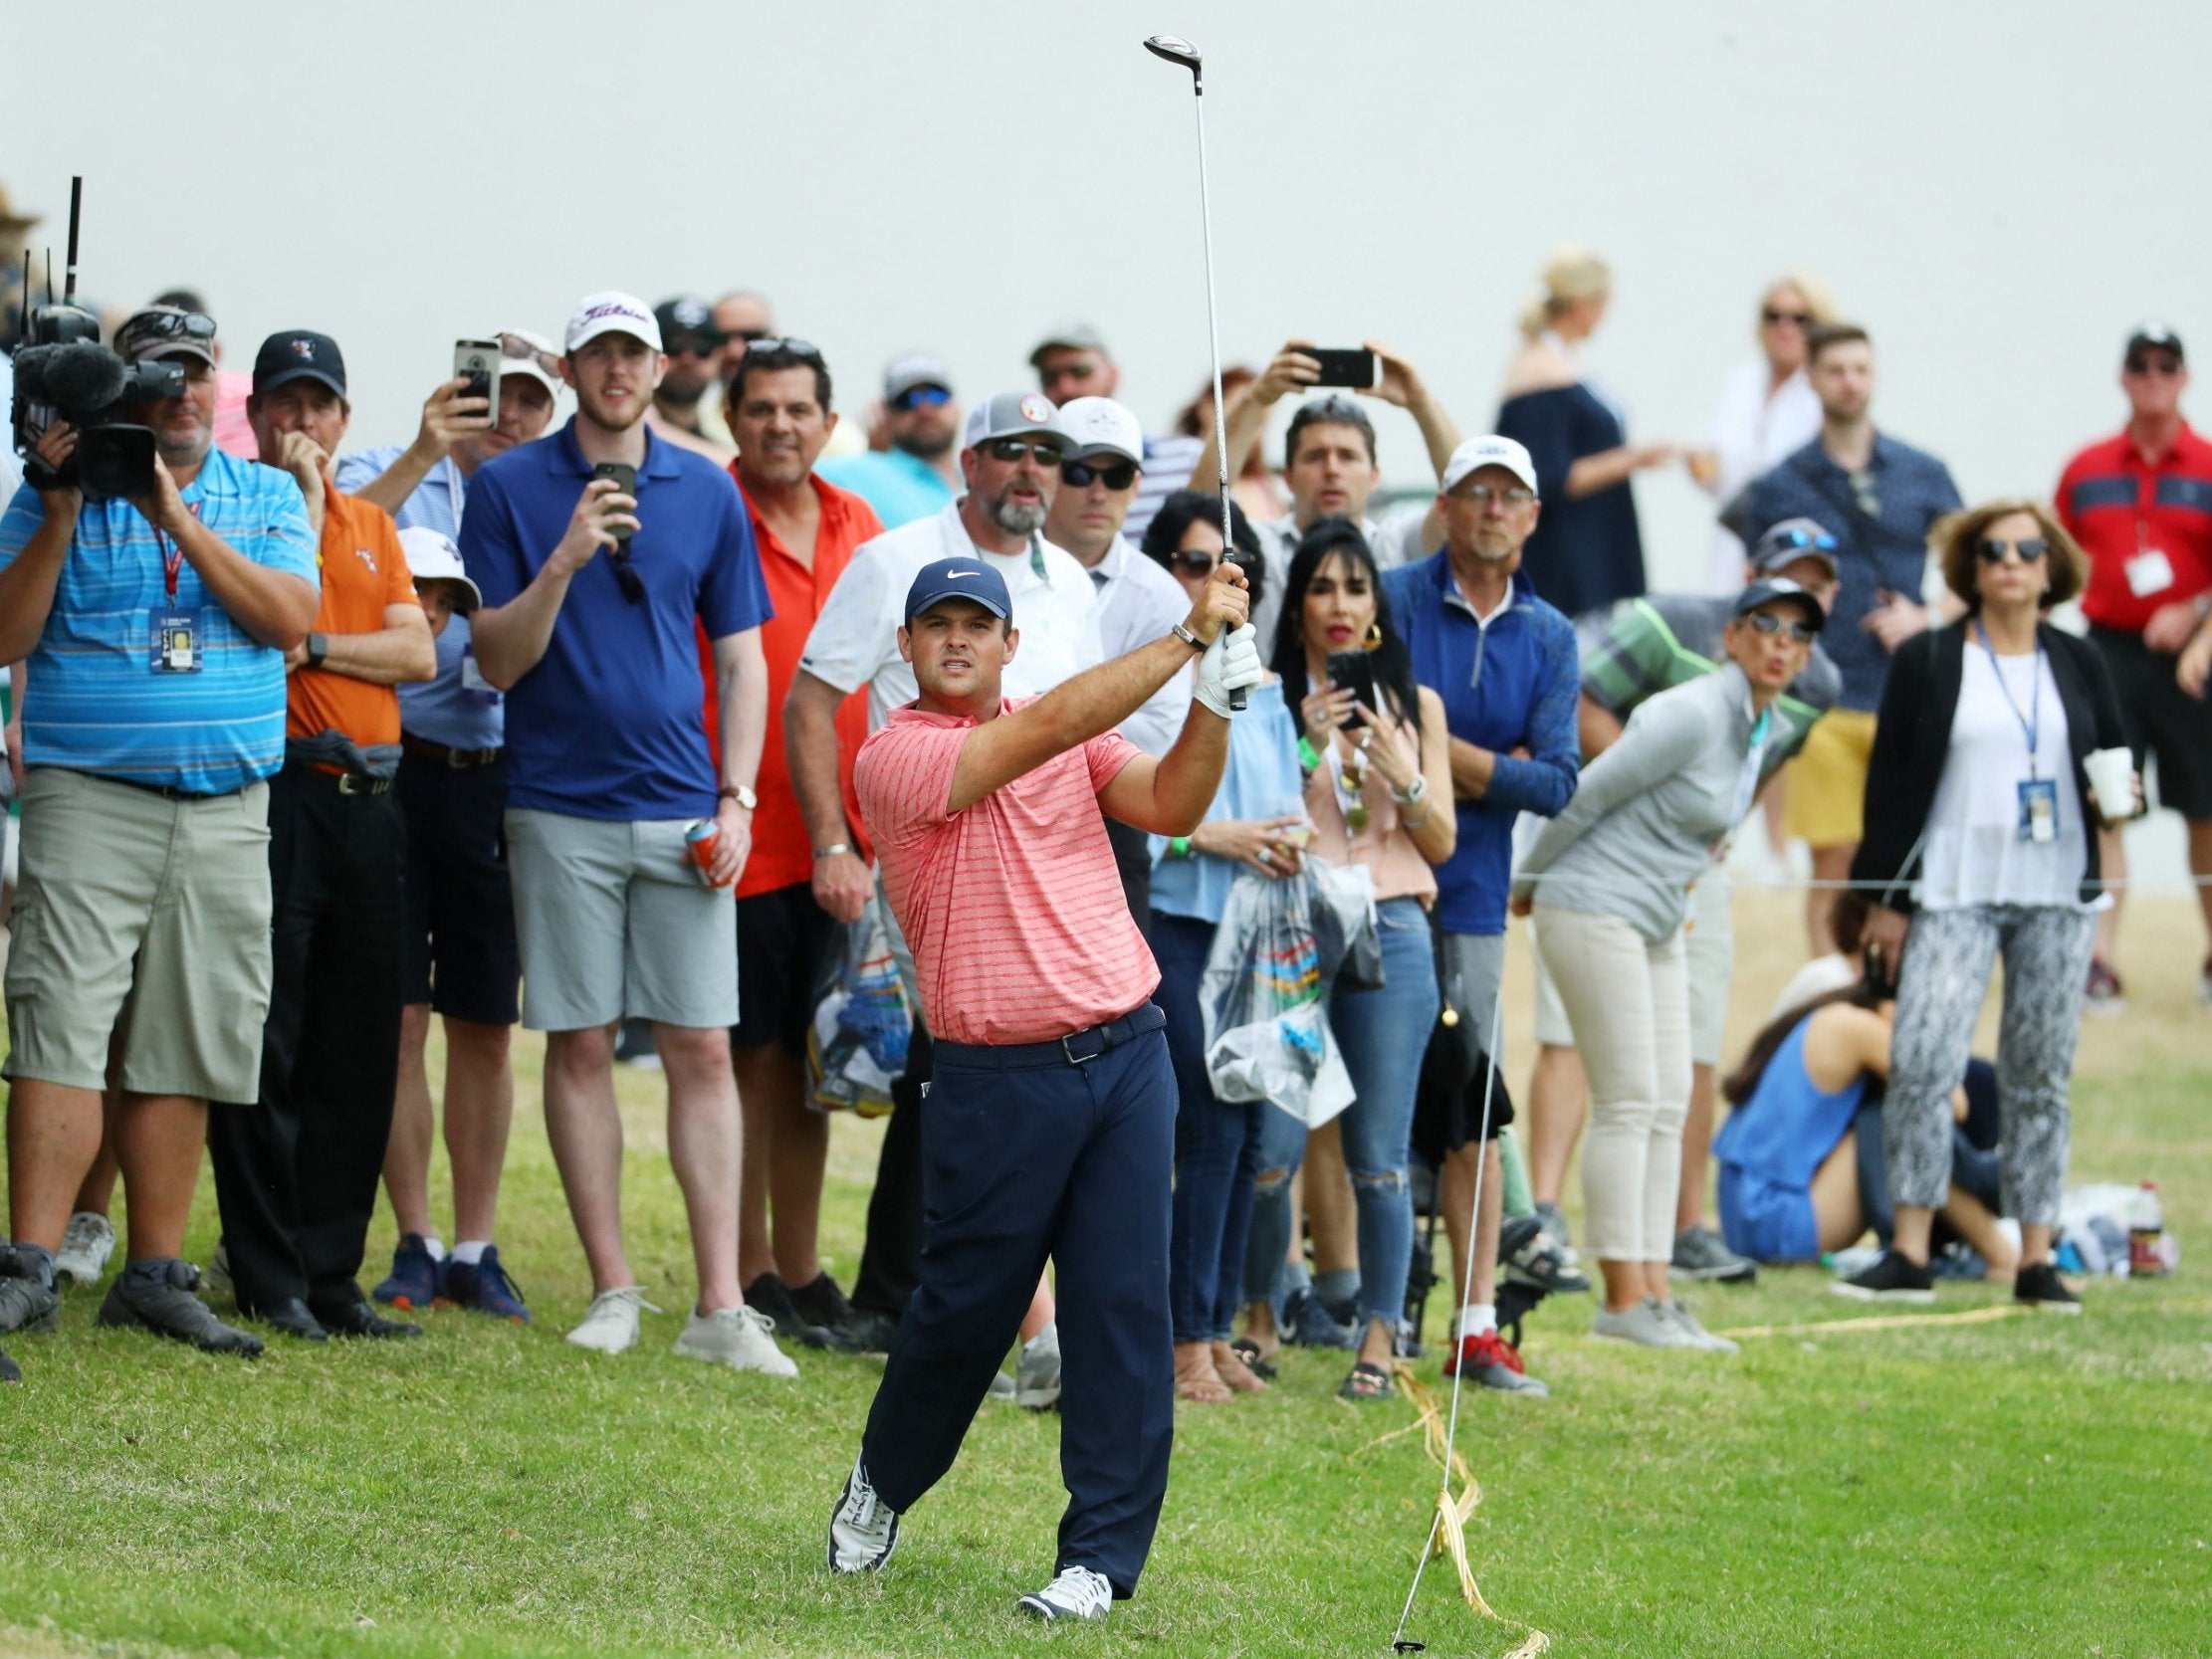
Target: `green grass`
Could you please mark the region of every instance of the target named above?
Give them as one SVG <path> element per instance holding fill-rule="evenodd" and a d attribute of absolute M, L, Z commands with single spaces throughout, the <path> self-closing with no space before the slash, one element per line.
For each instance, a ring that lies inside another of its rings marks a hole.
<path fill-rule="evenodd" d="M 870 1361 L 803 1354 L 796 1386 L 716 1371 L 669 1355 L 690 1272 L 679 1207 L 657 1134 L 658 1079 L 625 1073 L 633 1260 L 668 1316 L 648 1317 L 642 1348 L 610 1360 L 560 1343 L 588 1290 L 534 1111 L 518 1124 L 502 1240 L 542 1319 L 526 1332 L 446 1313 L 416 1346 L 273 1348 L 252 1366 L 94 1330 L 92 1295 L 71 1297 L 59 1337 L 14 1340 L 30 1383 L 0 1394 L 0 1654 L 572 1655 L 1027 1653 L 1046 1645 L 1161 1655 L 1386 1652 L 1438 1484 L 1405 1404 L 1359 1409 L 1335 1400 L 1337 1357 L 1293 1354 L 1271 1396 L 1180 1413 L 1172 1489 L 1143 1592 L 1100 1630 L 1043 1631 L 1014 1618 L 1011 1599 L 1048 1573 L 1059 1504 L 1055 1419 L 987 1406 L 950 1478 L 912 1515 L 893 1568 L 866 1583 L 828 1580 L 820 1534 L 878 1373 Z M 1480 1584 L 1498 1611 L 1546 1630 L 1560 1655 L 2193 1655 L 2212 1649 L 2212 1296 L 2198 1279 L 2212 1235 L 2212 1043 L 2179 994 L 2085 1043 L 2075 1178 L 2158 1176 L 2190 1257 L 2175 1280 L 2094 1286 L 2088 1317 L 1747 1338 L 1742 1357 L 1648 1355 L 1591 1343 L 1585 1302 L 1552 1303 L 1532 1328 L 1529 1359 L 1555 1391 L 1549 1403 L 1470 1397 L 1460 1440 L 1486 1492 L 1468 1534 Z M 1850 1320 L 1815 1272 L 1787 1272 L 1700 1303 L 1719 1328 Z M 1471 1614 L 1442 1562 L 1430 1569 L 1410 1630 L 1437 1654 L 1503 1654 L 1520 1635 Z M 826 1236 L 849 1280 L 876 1139 L 868 1125 L 838 1125 Z M 1978 1285 L 1944 1292 L 1945 1312 L 2003 1300 Z M 213 1206 L 205 1183 L 192 1248 L 212 1242 Z"/>

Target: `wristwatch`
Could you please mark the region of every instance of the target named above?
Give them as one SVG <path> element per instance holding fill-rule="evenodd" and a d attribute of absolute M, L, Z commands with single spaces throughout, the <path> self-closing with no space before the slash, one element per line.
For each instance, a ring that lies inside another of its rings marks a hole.
<path fill-rule="evenodd" d="M 825 847 L 813 849 L 813 857 L 816 861 L 836 856 L 850 856 L 853 852 L 852 846 L 846 842 L 837 842 Z"/>
<path fill-rule="evenodd" d="M 1424 774 L 1417 773 L 1409 787 L 1403 792 L 1392 790 L 1393 797 L 1400 805 L 1411 806 L 1419 805 L 1426 797 L 1428 792 L 1427 778 Z"/>
<path fill-rule="evenodd" d="M 310 669 L 321 669 L 326 662 L 329 650 L 328 634 L 320 632 L 310 632 L 305 643 L 305 666 Z"/>
<path fill-rule="evenodd" d="M 742 784 L 732 784 L 721 787 L 718 792 L 718 799 L 733 800 L 743 808 L 750 811 L 757 808 L 758 798 L 756 791 L 750 786 Z"/>
<path fill-rule="evenodd" d="M 1171 631 L 1175 636 L 1194 649 L 1203 653 L 1208 647 L 1185 623 L 1179 620 L 1173 626 Z"/>

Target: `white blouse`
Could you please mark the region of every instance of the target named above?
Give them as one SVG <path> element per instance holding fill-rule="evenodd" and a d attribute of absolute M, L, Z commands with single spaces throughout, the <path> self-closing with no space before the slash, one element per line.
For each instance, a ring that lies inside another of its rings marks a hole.
<path fill-rule="evenodd" d="M 1771 371 L 1763 355 L 1740 365 L 1726 379 L 1711 427 L 1711 444 L 1718 461 L 1710 489 L 1723 509 L 1751 482 L 1818 436 L 1822 418 L 1821 405 L 1802 366 L 1769 395 Z M 1708 591 L 1731 596 L 1741 591 L 1747 547 L 1733 532 L 1716 524 L 1708 574 Z"/>

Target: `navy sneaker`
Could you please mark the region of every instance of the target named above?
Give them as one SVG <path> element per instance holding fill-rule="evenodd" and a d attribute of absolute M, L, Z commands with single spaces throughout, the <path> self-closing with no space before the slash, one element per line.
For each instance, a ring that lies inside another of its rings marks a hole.
<path fill-rule="evenodd" d="M 1308 1285 L 1290 1291 L 1285 1299 L 1281 1324 L 1285 1332 L 1285 1340 L 1295 1346 L 1312 1348 L 1353 1349 L 1359 1346 L 1360 1330 L 1356 1325 L 1339 1321 Z"/>
<path fill-rule="evenodd" d="M 504 1319 L 519 1324 L 530 1324 L 532 1318 L 521 1291 L 501 1263 L 497 1247 L 488 1245 L 478 1263 L 470 1264 L 449 1257 L 442 1267 L 442 1284 L 439 1290 L 439 1304 Z"/>
<path fill-rule="evenodd" d="M 408 1312 L 428 1312 L 442 1293 L 441 1284 L 448 1264 L 432 1259 L 422 1235 L 409 1233 L 402 1236 L 394 1252 L 391 1272 L 371 1293 L 375 1301 Z"/>

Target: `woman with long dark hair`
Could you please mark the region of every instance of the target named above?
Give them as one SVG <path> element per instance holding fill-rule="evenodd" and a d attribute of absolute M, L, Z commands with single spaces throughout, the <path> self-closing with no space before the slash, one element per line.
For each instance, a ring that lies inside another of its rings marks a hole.
<path fill-rule="evenodd" d="M 1310 851 L 1331 863 L 1363 865 L 1374 880 L 1385 982 L 1380 988 L 1339 988 L 1330 995 L 1329 1024 L 1357 1096 L 1341 1117 L 1342 1143 L 1356 1203 L 1362 1327 L 1358 1358 L 1340 1392 L 1355 1400 L 1385 1399 L 1392 1391 L 1390 1367 L 1402 1321 L 1413 1242 L 1410 1140 L 1425 1035 L 1438 1017 L 1438 998 L 1428 910 L 1438 890 L 1433 867 L 1448 858 L 1456 842 L 1444 710 L 1437 694 L 1415 683 L 1410 652 L 1393 627 L 1373 553 L 1356 524 L 1332 518 L 1308 528 L 1289 567 L 1272 660 L 1285 703 L 1299 710 L 1305 810 L 1316 829 Z M 1254 1327 L 1272 1335 L 1274 1299 L 1289 1242 L 1288 1183 L 1304 1155 L 1307 1128 L 1283 1112 L 1264 1114 L 1246 1282 Z M 1342 685 L 1329 678 L 1332 658 L 1347 675 Z"/>
<path fill-rule="evenodd" d="M 1932 544 L 1947 587 L 1969 607 L 1963 621 L 1913 640 L 1893 657 L 1884 687 L 1866 789 L 1866 835 L 1852 866 L 1852 882 L 1872 900 L 1866 941 L 1899 972 L 1896 1030 L 1884 1125 L 1884 1155 L 1897 1214 L 1893 1244 L 1876 1264 L 1834 1288 L 1857 1298 L 1931 1302 L 1930 1226 L 1948 1185 L 1946 1103 L 1965 1071 L 1974 1026 L 1999 955 L 2005 970 L 1997 1067 L 2002 1115 L 2003 1207 L 2022 1227 L 2016 1301 L 2036 1308 L 2078 1313 L 2080 1300 L 2060 1279 L 2050 1257 L 2068 1158 L 2070 1083 L 2101 883 L 2097 824 L 2121 822 L 2135 810 L 2140 784 L 2108 780 L 2106 800 L 2091 787 L 2089 758 L 2126 745 L 2115 696 L 2101 658 L 2088 643 L 2049 625 L 2048 610 L 2081 592 L 2088 564 L 2077 543 L 2041 503 L 2006 499 L 1954 515 L 1937 524 Z"/>

